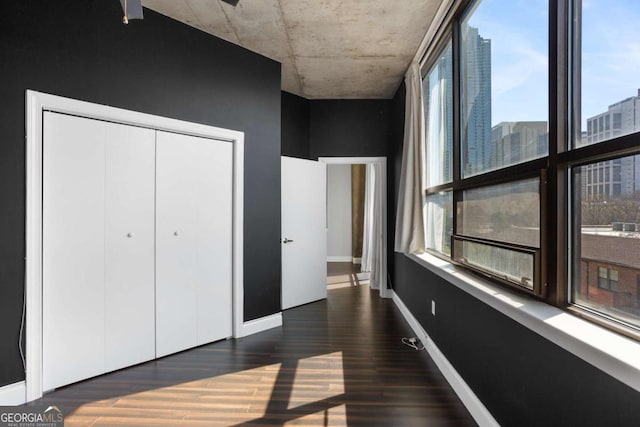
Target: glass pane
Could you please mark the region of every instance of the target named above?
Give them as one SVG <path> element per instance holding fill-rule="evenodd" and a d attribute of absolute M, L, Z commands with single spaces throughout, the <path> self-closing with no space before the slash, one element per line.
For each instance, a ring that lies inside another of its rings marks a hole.
<path fill-rule="evenodd" d="M 534 266 L 534 258 L 533 254 L 525 253 L 503 248 L 493 246 L 477 242 L 458 240 L 456 246 L 457 259 L 466 264 L 474 266 L 509 281 L 533 290 Z"/>
<path fill-rule="evenodd" d="M 599 267 L 598 270 L 599 277 L 602 278 L 606 279 L 607 277 L 607 269 L 602 267 Z"/>
<path fill-rule="evenodd" d="M 450 41 L 436 63 L 423 80 L 423 94 L 425 113 L 426 168 L 426 186 L 431 187 L 452 181 L 453 108 L 452 59 L 452 49 Z"/>
<path fill-rule="evenodd" d="M 633 0 L 597 0 L 581 1 L 575 1 L 577 9 L 576 13 L 581 22 L 581 34 L 575 34 L 577 44 L 581 50 L 578 54 L 581 67 L 579 71 L 581 88 L 580 117 L 580 129 L 576 130 L 575 146 L 579 147 L 596 143 L 620 136 L 640 131 L 640 75 L 637 71 L 640 66 L 637 42 L 640 38 L 640 2 Z"/>
<path fill-rule="evenodd" d="M 457 234 L 491 240 L 539 248 L 540 236 L 540 197 L 539 178 L 515 182 L 497 185 L 464 191 L 462 200 L 458 205 L 458 211 Z"/>
<path fill-rule="evenodd" d="M 587 165 L 573 169 L 574 194 L 573 211 L 575 244 L 572 301 L 628 324 L 640 327 L 640 226 L 640 175 L 628 174 L 623 170 L 640 170 L 640 159 L 637 155 Z M 606 191 L 597 193 L 593 191 L 590 171 L 611 162 L 622 165 L 624 177 L 629 175 L 631 182 L 622 186 L 624 192 L 615 194 L 607 190 L 611 188 L 608 182 L 604 185 Z"/>
<path fill-rule="evenodd" d="M 453 224 L 453 201 L 451 192 L 446 192 L 427 196 L 425 206 L 425 236 L 426 248 L 451 256 L 451 240 Z"/>
<path fill-rule="evenodd" d="M 468 13 L 461 24 L 461 74 L 462 126 L 461 169 L 465 177 L 546 156 L 548 151 L 548 1 L 542 0 L 523 2 L 484 0 Z"/>
<path fill-rule="evenodd" d="M 612 281 L 618 281 L 618 271 L 616 270 L 609 270 L 609 279 Z"/>
<path fill-rule="evenodd" d="M 631 194 L 640 190 L 640 155 L 626 157 L 587 165 L 581 168 L 580 179 L 581 189 L 586 201 L 592 202 L 590 209 L 584 214 L 599 216 L 611 211 L 610 209 L 597 209 L 598 204 L 592 203 L 597 201 L 602 202 L 603 208 L 606 208 L 606 202 L 611 199 L 617 199 L 623 196 Z M 598 217 L 594 218 L 588 217 L 588 221 L 602 221 L 605 219 Z"/>

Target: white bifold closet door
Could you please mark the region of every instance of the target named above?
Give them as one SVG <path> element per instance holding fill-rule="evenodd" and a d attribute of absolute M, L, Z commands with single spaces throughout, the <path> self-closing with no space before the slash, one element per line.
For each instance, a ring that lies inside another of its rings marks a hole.
<path fill-rule="evenodd" d="M 202 344 L 229 337 L 232 333 L 232 244 L 233 146 L 228 142 L 157 131 L 156 141 L 156 356 L 160 357 Z"/>
<path fill-rule="evenodd" d="M 154 131 L 50 112 L 44 112 L 43 135 L 43 389 L 48 390 L 105 372 L 154 358 Z"/>
<path fill-rule="evenodd" d="M 105 206 L 105 361 L 106 372 L 132 365 L 155 358 L 155 282 L 154 278 L 155 266 L 154 239 L 155 227 L 154 219 L 155 207 L 154 191 L 155 187 L 155 136 L 153 130 L 107 123 Z"/>

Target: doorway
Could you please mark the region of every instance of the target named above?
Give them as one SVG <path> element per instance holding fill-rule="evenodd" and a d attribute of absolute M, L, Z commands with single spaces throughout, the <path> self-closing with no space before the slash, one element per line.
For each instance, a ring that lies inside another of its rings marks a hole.
<path fill-rule="evenodd" d="M 378 289 L 381 297 L 388 297 L 386 251 L 387 234 L 386 225 L 386 157 L 322 157 L 318 160 L 327 165 L 327 193 L 328 263 L 327 268 L 329 288 L 345 286 L 355 286 L 369 282 L 371 289 Z M 362 195 L 352 195 L 351 178 L 356 180 L 361 179 L 365 181 L 362 187 Z M 354 211 L 363 210 L 362 219 L 357 219 Z M 363 203 L 362 207 L 352 206 L 359 200 Z"/>

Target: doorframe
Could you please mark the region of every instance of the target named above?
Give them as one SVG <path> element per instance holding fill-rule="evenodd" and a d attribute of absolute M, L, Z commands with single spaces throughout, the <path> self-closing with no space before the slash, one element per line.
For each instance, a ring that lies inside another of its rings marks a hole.
<path fill-rule="evenodd" d="M 43 210 L 42 200 L 43 192 L 42 180 L 43 156 L 43 113 L 47 111 L 176 133 L 225 141 L 233 144 L 233 169 L 232 292 L 232 309 L 233 337 L 240 337 L 245 334 L 243 307 L 243 291 L 244 171 L 244 132 L 231 130 L 148 114 L 26 90 L 26 235 L 25 286 L 26 354 L 25 363 L 26 403 L 39 398 L 43 395 L 42 372 L 42 260 L 43 236 L 42 232 Z"/>
<path fill-rule="evenodd" d="M 379 289 L 381 298 L 391 298 L 391 293 L 388 284 L 387 261 L 387 195 L 387 157 L 319 157 L 317 161 L 330 165 L 374 164 L 379 165 L 381 172 L 381 185 L 376 188 L 376 195 L 380 198 L 382 205 L 382 233 L 383 253 L 381 271 L 383 279 Z"/>

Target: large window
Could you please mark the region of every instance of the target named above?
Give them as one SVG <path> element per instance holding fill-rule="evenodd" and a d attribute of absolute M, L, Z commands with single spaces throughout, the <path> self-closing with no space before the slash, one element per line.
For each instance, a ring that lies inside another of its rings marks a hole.
<path fill-rule="evenodd" d="M 465 15 L 460 25 L 460 35 L 462 114 L 462 173 L 465 177 L 523 162 L 547 155 L 548 151 L 548 52 L 548 6 L 546 1 L 525 2 L 485 0 L 477 2 Z"/>
<path fill-rule="evenodd" d="M 538 297 L 640 340 L 640 73 L 640 25 L 640 2 L 633 0 L 544 0 L 518 1 L 478 0 L 455 12 L 441 31 L 433 53 L 425 61 L 423 84 L 425 111 L 425 215 L 426 249 L 457 264 Z"/>
<path fill-rule="evenodd" d="M 573 243 L 569 302 L 603 319 L 635 329 L 640 327 L 640 287 L 637 279 L 640 273 L 640 165 L 640 76 L 637 71 L 640 66 L 638 43 L 640 39 L 640 2 L 629 0 L 590 0 L 573 2 L 573 15 L 577 24 L 573 29 L 573 73 L 574 83 L 572 151 L 568 157 L 573 181 L 570 215 L 572 219 Z"/>
<path fill-rule="evenodd" d="M 637 43 L 640 38 L 640 2 L 633 0 L 589 0 L 575 3 L 575 13 L 580 25 L 575 28 L 576 68 L 580 100 L 575 111 L 579 119 L 574 143 L 576 147 L 590 145 L 640 131 L 638 107 L 640 93 L 638 71 L 640 67 L 640 48 Z"/>
<path fill-rule="evenodd" d="M 574 239 L 575 243 L 573 273 L 573 291 L 571 297 L 573 303 L 590 311 L 602 314 L 618 322 L 640 327 L 640 289 L 637 278 L 640 274 L 640 176 L 623 185 L 624 190 L 613 191 L 613 183 L 607 182 L 597 186 L 601 192 L 593 193 L 593 185 L 590 181 L 596 170 L 605 170 L 608 165 L 613 164 L 623 170 L 622 175 L 629 169 L 636 169 L 637 156 L 627 156 L 620 158 L 573 167 L 573 184 Z"/>
<path fill-rule="evenodd" d="M 451 257 L 454 261 L 501 281 L 536 294 L 542 294 L 541 253 L 541 203 L 543 191 L 540 184 L 542 169 L 540 164 L 530 165 L 532 161 L 548 155 L 548 6 L 545 0 L 526 5 L 526 15 L 521 2 L 503 2 L 484 0 L 473 3 L 469 9 L 462 12 L 454 28 L 456 44 L 449 41 L 431 63 L 423 82 L 426 131 L 426 248 Z M 512 171 L 513 165 L 525 164 L 524 173 Z M 453 94 L 457 90 L 459 105 L 453 105 Z M 454 113 L 458 118 L 458 129 L 453 129 Z M 453 62 L 454 51 L 458 60 Z M 458 82 L 457 87 L 448 82 Z"/>

